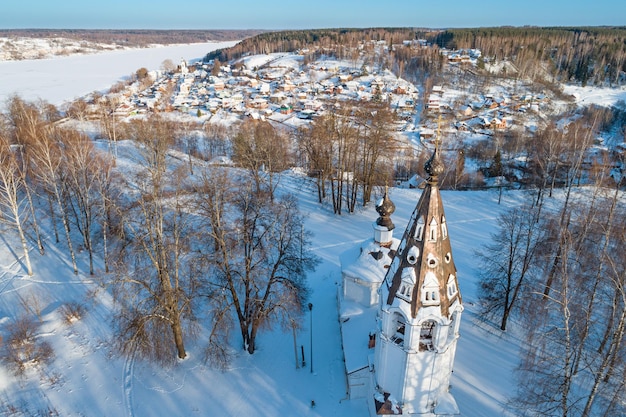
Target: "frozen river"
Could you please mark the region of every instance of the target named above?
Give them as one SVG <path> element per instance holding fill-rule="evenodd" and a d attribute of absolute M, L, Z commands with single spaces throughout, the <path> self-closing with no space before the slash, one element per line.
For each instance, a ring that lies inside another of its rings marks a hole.
<path fill-rule="evenodd" d="M 167 58 L 178 64 L 182 58 L 192 62 L 200 59 L 213 50 L 229 47 L 237 43 L 235 40 L 228 42 L 215 42 L 179 45 L 162 46 L 151 48 L 122 50 L 88 55 L 77 55 L 47 59 L 15 61 L 0 61 L 0 105 L 4 105 L 9 96 L 16 94 L 28 101 L 45 100 L 57 106 L 94 91 L 105 91 L 113 84 L 128 77 L 142 67 L 152 70 L 158 69 Z"/>

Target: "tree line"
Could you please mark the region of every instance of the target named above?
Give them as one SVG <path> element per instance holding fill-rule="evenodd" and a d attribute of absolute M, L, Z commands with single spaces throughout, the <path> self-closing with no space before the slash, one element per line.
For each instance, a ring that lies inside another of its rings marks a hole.
<path fill-rule="evenodd" d="M 12 38 L 19 37 L 48 38 L 63 38 L 109 44 L 118 44 L 130 47 L 145 47 L 156 44 L 169 44 L 192 43 L 212 41 L 229 41 L 245 39 L 263 32 L 262 30 L 166 30 L 141 29 L 2 29 L 0 33 L 0 37 Z"/>
<path fill-rule="evenodd" d="M 363 39 L 367 39 L 379 41 L 385 41 L 390 44 L 399 43 L 406 39 L 415 39 L 418 33 L 424 33 L 411 28 L 369 28 L 365 29 L 345 28 L 337 29 L 293 30 L 286 31 L 268 32 L 247 38 L 233 47 L 213 51 L 206 55 L 205 60 L 219 59 L 222 63 L 238 59 L 245 55 L 264 54 L 279 52 L 294 52 L 301 49 L 318 48 L 324 48 L 330 51 L 336 49 L 340 44 L 356 48 Z"/>

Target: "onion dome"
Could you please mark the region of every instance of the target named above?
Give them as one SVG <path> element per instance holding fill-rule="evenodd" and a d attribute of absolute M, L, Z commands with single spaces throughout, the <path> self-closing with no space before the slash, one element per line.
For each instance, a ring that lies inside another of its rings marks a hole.
<path fill-rule="evenodd" d="M 389 198 L 387 188 L 383 197 L 376 206 L 376 210 L 380 217 L 376 221 L 376 225 L 385 227 L 389 230 L 394 230 L 395 226 L 391 220 L 390 215 L 395 212 L 395 205 Z"/>
<path fill-rule="evenodd" d="M 429 176 L 428 181 L 432 182 L 436 182 L 439 175 L 443 174 L 445 167 L 439 155 L 439 148 L 437 145 L 430 159 L 425 163 L 424 168 L 426 172 Z"/>

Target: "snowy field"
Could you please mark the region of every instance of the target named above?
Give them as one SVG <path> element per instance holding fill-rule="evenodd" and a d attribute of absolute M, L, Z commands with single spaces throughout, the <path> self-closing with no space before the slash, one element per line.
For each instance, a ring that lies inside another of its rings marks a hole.
<path fill-rule="evenodd" d="M 306 314 L 296 344 L 305 348 L 308 367 L 296 369 L 292 334 L 278 331 L 260 333 L 256 354 L 240 353 L 226 372 L 213 370 L 202 362 L 202 341 L 188 343 L 189 357 L 172 368 L 166 369 L 132 358 L 119 358 L 109 349 L 111 297 L 96 285 L 96 279 L 85 273 L 75 276 L 64 250 L 53 245 L 53 230 L 46 228 L 47 253 L 43 256 L 32 250 L 34 275 L 30 278 L 24 271 L 17 237 L 12 231 L 0 230 L 0 326 L 5 326 L 15 318 L 24 302 L 38 297 L 41 322 L 39 337 L 49 342 L 55 350 L 55 360 L 42 372 L 31 370 L 20 380 L 0 366 L 0 406 L 13 405 L 25 415 L 44 415 L 46 410 L 56 410 L 60 416 L 274 416 L 363 417 L 368 415 L 365 400 L 348 400 L 338 319 L 336 298 L 340 280 L 339 253 L 372 236 L 372 222 L 379 216 L 370 205 L 354 215 L 334 216 L 330 207 L 318 205 L 313 186 L 306 177 L 291 173 L 282 178 L 280 192 L 294 192 L 299 198 L 308 229 L 314 232 L 312 250 L 323 261 L 309 278 L 312 290 L 313 318 Z M 497 228 L 496 217 L 508 207 L 516 206 L 529 196 L 522 192 L 505 193 L 499 206 L 497 191 L 471 192 L 442 192 L 453 252 L 465 306 L 451 389 L 464 417 L 508 416 L 505 403 L 515 392 L 514 369 L 518 361 L 520 342 L 512 333 L 503 334 L 478 320 L 475 311 L 477 274 L 474 254 Z M 36 61 L 0 62 L 0 99 L 16 92 L 29 101 L 39 98 L 58 104 L 95 90 L 102 90 L 141 67 L 156 69 L 166 59 L 191 61 L 224 44 L 206 44 L 126 51 Z M 397 234 L 401 234 L 420 195 L 420 190 L 392 189 L 389 194 L 398 208 L 393 216 Z M 68 327 L 63 321 L 58 307 L 72 301 L 85 304 L 89 311 L 81 320 Z M 128 157 L 132 147 L 121 142 L 119 158 Z M 84 251 L 79 258 L 80 271 L 87 271 L 87 255 Z M 588 90 L 577 91 L 580 99 L 595 96 Z M 313 349 L 312 361 L 310 355 L 311 333 Z"/>
<path fill-rule="evenodd" d="M 604 106 L 614 105 L 622 101 L 622 106 L 626 105 L 626 88 L 610 88 L 606 87 L 602 88 L 593 88 L 568 85 L 564 87 L 564 93 L 574 96 L 575 100 L 581 106 L 593 104 Z"/>

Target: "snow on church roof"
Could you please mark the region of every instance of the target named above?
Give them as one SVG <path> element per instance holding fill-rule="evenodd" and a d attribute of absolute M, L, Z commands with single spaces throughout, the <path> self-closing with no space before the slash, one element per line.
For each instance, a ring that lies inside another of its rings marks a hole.
<path fill-rule="evenodd" d="M 367 239 L 362 244 L 347 250 L 340 255 L 340 260 L 342 273 L 362 280 L 366 282 L 377 283 L 381 283 L 386 271 L 392 260 L 389 256 L 390 249 L 396 251 L 399 244 L 399 239 L 393 239 L 390 248 L 382 247 L 372 239 Z M 379 253 L 383 255 L 376 255 Z"/>
<path fill-rule="evenodd" d="M 340 313 L 342 344 L 344 352 L 345 366 L 347 374 L 351 374 L 369 366 L 369 355 L 373 354 L 374 350 L 369 348 L 367 334 L 375 334 L 375 321 L 377 306 L 367 307 L 363 306 L 355 301 L 347 300 L 340 297 Z"/>

